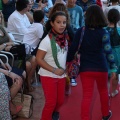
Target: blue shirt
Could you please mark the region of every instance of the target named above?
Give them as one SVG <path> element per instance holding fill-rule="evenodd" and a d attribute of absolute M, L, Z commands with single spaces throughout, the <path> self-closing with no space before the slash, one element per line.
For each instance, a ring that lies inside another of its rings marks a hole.
<path fill-rule="evenodd" d="M 84 26 L 84 16 L 83 11 L 81 7 L 77 5 L 76 5 L 72 8 L 68 8 L 68 12 L 70 17 L 70 24 L 71 26 L 74 30 L 75 31 L 79 28 L 83 26 Z"/>
<path fill-rule="evenodd" d="M 108 61 L 110 64 L 110 69 L 113 71 L 111 72 L 116 72 L 116 67 L 113 54 L 112 55 L 112 51 L 110 43 L 110 38 L 109 34 L 106 30 L 101 28 L 95 29 L 93 30 L 86 27 L 85 26 L 85 30 L 82 43 L 81 42 L 80 53 L 80 72 L 90 71 L 103 72 L 107 72 L 108 70 Z M 73 60 L 75 52 L 77 51 L 81 34 L 81 28 L 79 28 L 76 33 L 74 39 L 68 52 L 67 62 L 71 62 L 69 61 Z"/>
<path fill-rule="evenodd" d="M 90 5 L 95 4 L 96 4 L 96 0 L 89 0 L 86 2 L 81 1 L 83 0 L 77 0 L 76 4 L 82 7 L 84 13 L 86 11 Z"/>

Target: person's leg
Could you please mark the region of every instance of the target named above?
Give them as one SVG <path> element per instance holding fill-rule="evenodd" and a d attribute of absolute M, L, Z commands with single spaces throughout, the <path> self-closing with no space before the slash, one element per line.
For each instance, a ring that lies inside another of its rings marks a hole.
<path fill-rule="evenodd" d="M 10 89 L 11 99 L 13 99 L 21 88 L 22 87 L 23 79 L 22 81 L 17 79 L 16 80 L 15 84 L 14 82 Z"/>
<path fill-rule="evenodd" d="M 30 91 L 34 90 L 30 88 L 33 88 L 31 86 L 31 82 L 32 78 L 35 73 L 36 67 L 37 66 L 36 57 L 34 56 L 33 55 L 29 62 L 27 61 L 26 65 L 27 64 L 26 68 L 27 72 L 27 77 L 28 87 L 29 91 Z"/>
<path fill-rule="evenodd" d="M 57 80 L 55 78 L 45 77 L 42 76 L 40 77 L 42 86 L 44 93 L 45 99 L 45 103 L 42 113 L 41 120 L 52 120 L 52 114 L 56 106 L 57 96 Z"/>
<path fill-rule="evenodd" d="M 83 96 L 81 106 L 81 117 L 82 119 L 80 120 L 90 120 L 90 107 L 92 100 L 94 85 L 94 80 L 95 80 L 94 76 L 94 72 L 81 72 L 80 75 L 81 80 L 82 84 L 83 92 Z"/>
<path fill-rule="evenodd" d="M 60 106 L 64 103 L 65 94 L 65 90 L 66 78 L 61 78 L 63 79 L 56 79 L 58 80 L 57 85 L 57 103 L 55 109 L 55 111 L 59 111 Z"/>
<path fill-rule="evenodd" d="M 22 106 L 20 105 L 17 106 L 13 104 L 11 100 L 9 101 L 10 111 L 11 115 L 15 115 L 21 111 L 22 110 Z"/>
<path fill-rule="evenodd" d="M 118 81 L 118 75 L 117 78 L 112 80 L 112 88 L 111 97 L 115 97 L 118 93 L 117 86 L 118 88 L 118 83 L 119 79 Z"/>
<path fill-rule="evenodd" d="M 107 116 L 109 113 L 109 103 L 108 88 L 107 84 L 108 82 L 108 73 L 106 72 L 98 72 L 98 76 L 96 80 L 98 89 L 100 95 L 101 107 L 103 116 Z"/>
<path fill-rule="evenodd" d="M 65 90 L 66 78 L 61 78 L 63 79 L 55 79 L 58 81 L 57 84 L 57 101 L 56 106 L 52 115 L 53 120 L 58 120 L 59 118 L 59 109 L 64 102 L 65 94 Z"/>

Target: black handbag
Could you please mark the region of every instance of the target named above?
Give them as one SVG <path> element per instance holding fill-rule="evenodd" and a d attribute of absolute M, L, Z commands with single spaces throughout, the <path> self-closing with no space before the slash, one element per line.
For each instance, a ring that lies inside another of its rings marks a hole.
<path fill-rule="evenodd" d="M 18 44 L 20 45 L 15 45 L 11 47 L 10 51 L 14 56 L 14 61 L 15 59 L 14 64 L 14 66 L 20 68 L 21 68 L 25 70 L 26 70 L 26 62 L 25 58 L 26 60 L 26 55 L 25 44 Z"/>

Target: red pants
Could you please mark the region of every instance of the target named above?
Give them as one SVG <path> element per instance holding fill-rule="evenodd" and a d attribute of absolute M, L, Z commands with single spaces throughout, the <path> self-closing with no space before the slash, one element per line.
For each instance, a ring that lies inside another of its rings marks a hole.
<path fill-rule="evenodd" d="M 45 105 L 42 112 L 41 120 L 52 120 L 52 114 L 54 111 L 58 111 L 58 110 L 63 103 L 64 102 L 65 94 L 65 83 L 66 79 L 64 78 L 61 79 L 60 77 L 60 79 L 58 78 L 44 77 L 42 76 L 40 77 L 42 86 L 44 92 L 45 100 Z"/>
<path fill-rule="evenodd" d="M 83 97 L 81 107 L 81 116 L 82 120 L 91 120 L 90 115 L 90 108 L 92 100 L 94 86 L 94 82 L 96 81 L 98 90 L 100 95 L 101 107 L 102 114 L 103 116 L 107 116 L 109 113 L 109 103 L 108 90 L 107 86 L 108 80 L 108 73 L 106 72 L 81 72 L 80 74 L 83 90 Z M 98 104 L 100 104 L 99 102 Z"/>

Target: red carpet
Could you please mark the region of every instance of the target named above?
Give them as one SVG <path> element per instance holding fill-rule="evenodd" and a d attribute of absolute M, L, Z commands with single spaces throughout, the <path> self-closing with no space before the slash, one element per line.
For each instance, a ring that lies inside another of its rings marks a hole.
<path fill-rule="evenodd" d="M 77 80 L 78 85 L 76 87 L 72 87 L 72 90 L 71 95 L 65 98 L 65 102 L 63 106 L 61 107 L 60 112 L 60 120 L 81 120 L 80 115 L 81 107 L 82 91 L 81 82 L 79 78 L 79 76 Z M 102 120 L 102 116 L 101 112 L 100 105 L 99 95 L 95 84 L 94 94 L 92 103 L 91 108 L 91 120 Z M 120 92 L 116 97 L 110 99 L 112 100 L 110 100 L 111 104 L 112 116 L 110 120 L 120 120 Z"/>

